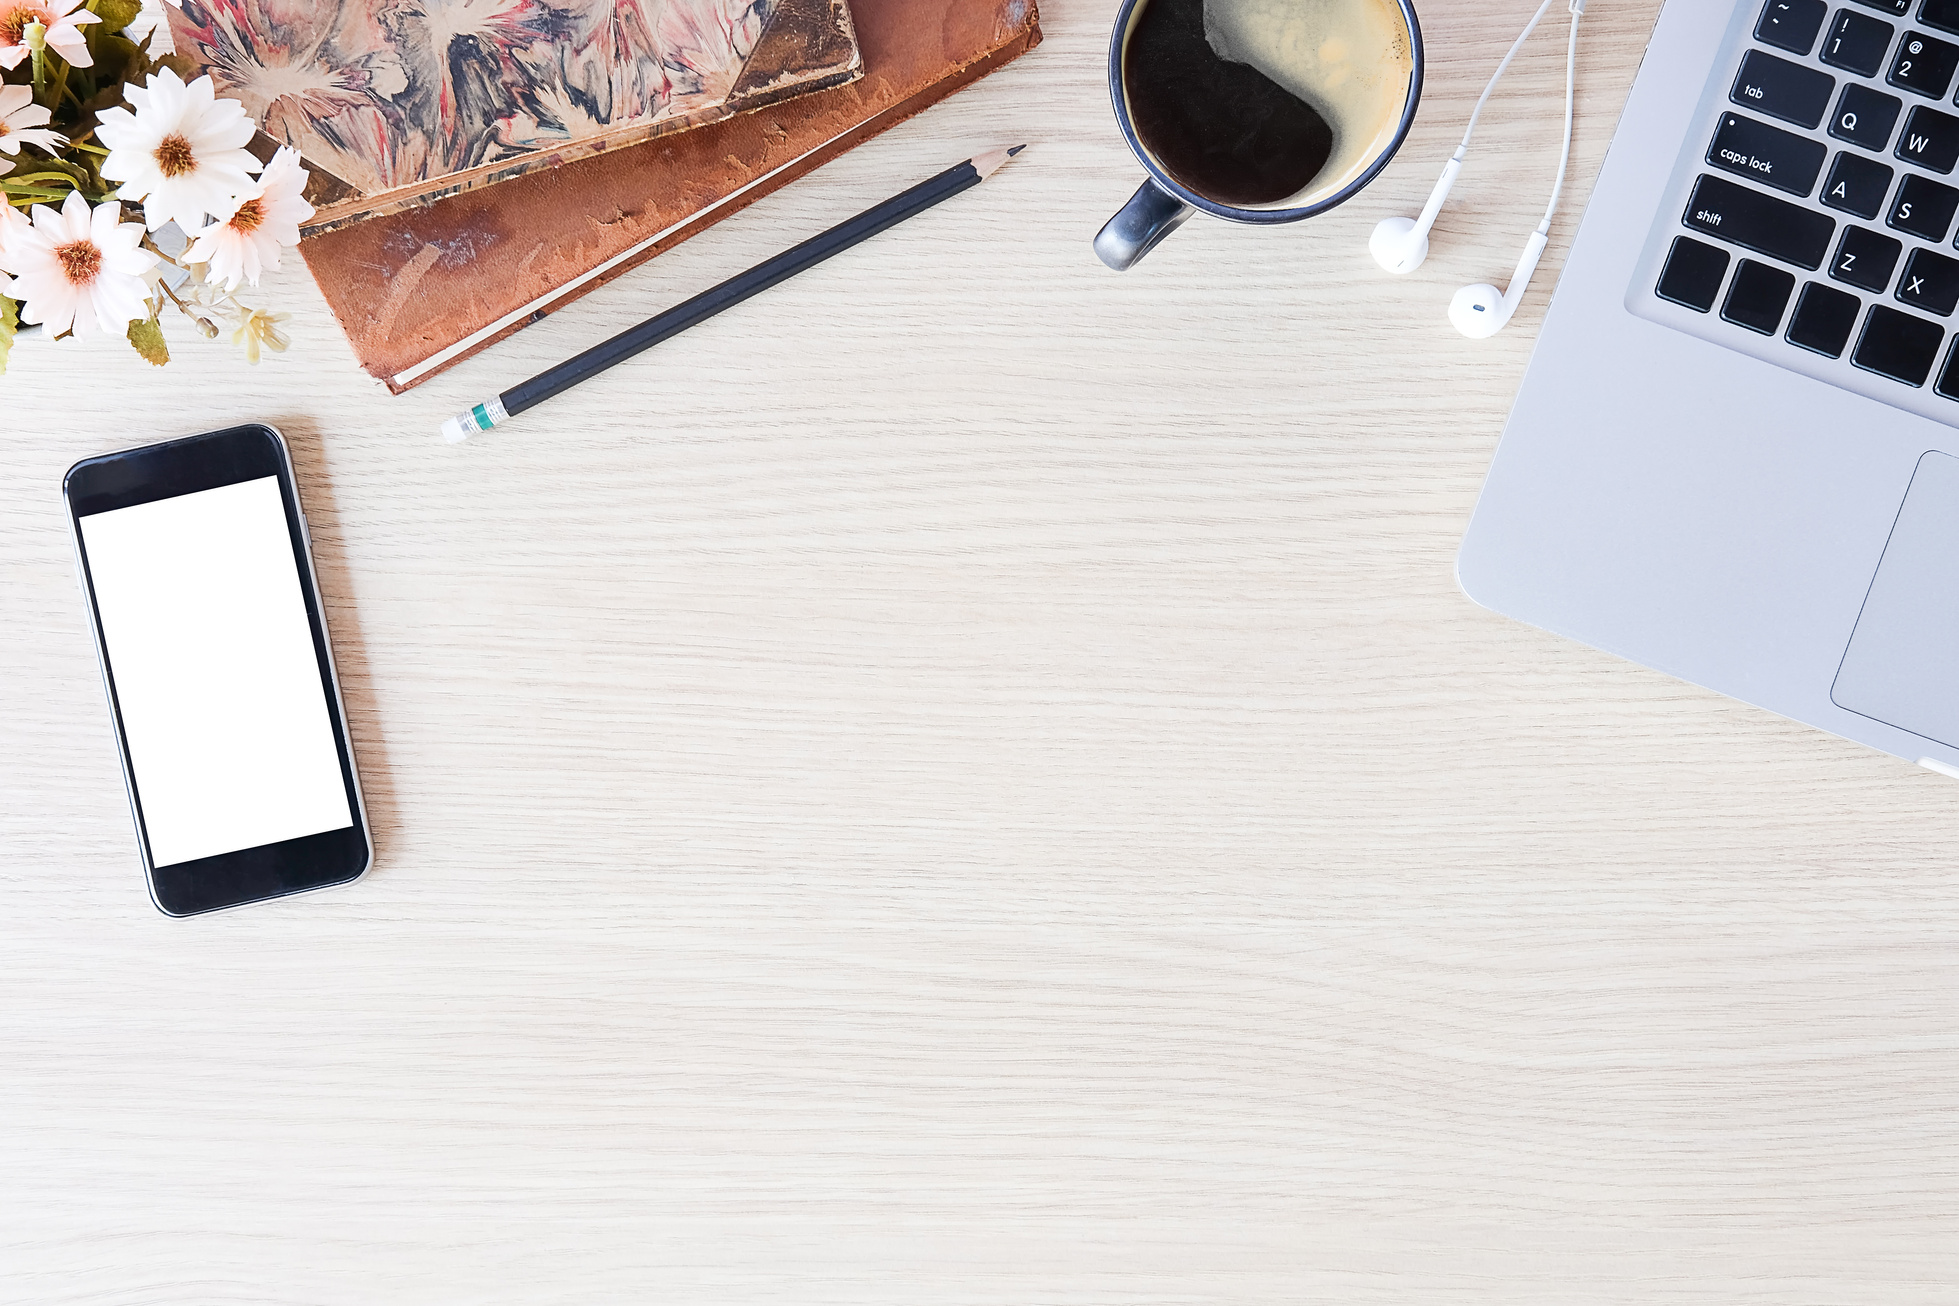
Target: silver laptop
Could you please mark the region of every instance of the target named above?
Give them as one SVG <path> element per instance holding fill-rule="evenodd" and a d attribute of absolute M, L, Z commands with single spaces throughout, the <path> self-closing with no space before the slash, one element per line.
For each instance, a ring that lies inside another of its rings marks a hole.
<path fill-rule="evenodd" d="M 1953 240 L 1959 209 L 1959 0 L 1669 0 L 1658 22 L 1458 558 L 1459 583 L 1474 600 L 1495 610 L 1959 778 L 1959 251 Z"/>

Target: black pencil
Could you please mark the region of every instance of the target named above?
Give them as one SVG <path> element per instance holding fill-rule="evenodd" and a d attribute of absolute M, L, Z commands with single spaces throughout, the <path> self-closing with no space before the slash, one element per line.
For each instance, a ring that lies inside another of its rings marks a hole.
<path fill-rule="evenodd" d="M 478 431 L 485 431 L 591 377 L 975 185 L 977 185 L 1025 146 L 985 151 L 784 252 L 442 423 L 445 440 L 459 443 Z"/>

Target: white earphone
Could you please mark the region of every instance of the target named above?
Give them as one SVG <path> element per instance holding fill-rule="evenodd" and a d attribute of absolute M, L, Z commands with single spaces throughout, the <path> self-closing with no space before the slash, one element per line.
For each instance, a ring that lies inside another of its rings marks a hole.
<path fill-rule="evenodd" d="M 1567 56 L 1567 80 L 1563 141 L 1557 177 L 1543 220 L 1533 232 L 1505 290 L 1486 284 L 1465 287 L 1457 292 L 1449 305 L 1449 319 L 1464 336 L 1481 339 L 1495 335 L 1513 317 L 1547 244 L 1550 225 L 1560 199 L 1569 161 L 1575 91 L 1575 61 L 1578 23 L 1586 0 L 1567 0 L 1571 19 Z M 1378 224 L 1369 238 L 1369 251 L 1384 270 L 1405 276 L 1423 265 L 1429 251 L 1429 233 L 1462 168 L 1478 118 L 1501 77 L 1555 0 L 1544 0 L 1494 72 L 1472 112 L 1461 142 L 1443 170 L 1418 218 L 1390 217 Z"/>

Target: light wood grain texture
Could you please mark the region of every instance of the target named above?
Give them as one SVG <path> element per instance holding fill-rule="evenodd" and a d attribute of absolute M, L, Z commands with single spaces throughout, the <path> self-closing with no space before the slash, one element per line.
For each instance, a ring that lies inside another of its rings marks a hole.
<path fill-rule="evenodd" d="M 293 352 L 257 367 L 181 332 L 162 372 L 113 347 L 27 349 L 1 385 L 10 422 L 0 448 L 0 1299 L 26 1303 L 1492 1303 L 1936 1303 L 1959 1295 L 1959 891 L 1952 782 L 1477 610 L 1453 586 L 1452 555 L 1657 7 L 1653 0 L 1594 0 L 1587 21 L 1573 203 L 1518 323 L 1489 343 L 1460 340 L 1443 317 L 1456 286 L 1505 274 L 1543 201 L 1553 166 L 1563 44 L 1547 32 L 1516 67 L 1420 275 L 1390 280 L 1364 254 L 1372 224 L 1418 204 L 1529 0 L 1427 2 L 1431 88 L 1409 147 L 1364 197 L 1304 226 L 1261 232 L 1196 220 L 1130 275 L 1104 272 L 1087 241 L 1138 181 L 1103 90 L 1109 4 L 1054 0 L 1043 47 L 995 77 L 402 399 L 364 377 L 300 271 L 268 283 L 295 312 Z M 251 419 L 277 422 L 295 442 L 381 858 L 354 888 L 194 921 L 164 919 L 146 901 L 56 495 L 63 468 L 107 447 Z M 440 418 L 988 144 L 1034 143 L 988 184 L 465 447 L 438 441 Z"/>

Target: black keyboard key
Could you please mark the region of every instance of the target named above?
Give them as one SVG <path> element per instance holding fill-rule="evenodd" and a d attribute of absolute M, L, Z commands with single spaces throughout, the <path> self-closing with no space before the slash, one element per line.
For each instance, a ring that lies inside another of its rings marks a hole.
<path fill-rule="evenodd" d="M 1723 114 L 1705 160 L 1712 166 L 1747 177 L 1790 194 L 1806 197 L 1813 187 L 1829 150 L 1823 143 L 1731 112 Z"/>
<path fill-rule="evenodd" d="M 1846 224 L 1830 269 L 1831 278 L 1873 293 L 1882 293 L 1887 287 L 1903 248 L 1902 242 L 1863 228 Z"/>
<path fill-rule="evenodd" d="M 1738 266 L 1722 309 L 1722 318 L 1763 334 L 1774 334 L 1794 288 L 1795 278 L 1790 272 L 1749 259 L 1742 259 Z"/>
<path fill-rule="evenodd" d="M 1828 216 L 1712 175 L 1701 175 L 1682 219 L 1685 226 L 1760 254 L 1813 271 L 1820 267 L 1837 224 Z"/>
<path fill-rule="evenodd" d="M 1959 205 L 1959 191 L 1916 174 L 1907 174 L 1900 184 L 1886 220 L 1887 225 L 1933 243 L 1943 242 Z"/>
<path fill-rule="evenodd" d="M 1676 238 L 1656 289 L 1657 296 L 1702 313 L 1710 312 L 1732 256 L 1725 250 L 1682 236 Z"/>
<path fill-rule="evenodd" d="M 1935 99 L 1943 99 L 1951 84 L 1955 69 L 1959 69 L 1959 47 L 1916 31 L 1907 31 L 1893 59 L 1887 80 L 1891 85 Z"/>
<path fill-rule="evenodd" d="M 1882 305 L 1871 307 L 1862 333 L 1852 354 L 1852 362 L 1858 367 L 1915 387 L 1922 386 L 1936 358 L 1944 331 L 1936 324 Z"/>
<path fill-rule="evenodd" d="M 1925 249 L 1914 249 L 1908 259 L 1894 295 L 1899 302 L 1943 317 L 1951 315 L 1955 306 L 1959 306 L 1959 260 Z"/>
<path fill-rule="evenodd" d="M 1731 92 L 1731 100 L 1736 104 L 1809 129 L 1815 128 L 1822 120 L 1835 86 L 1835 79 L 1819 70 L 1802 66 L 1752 49 L 1744 59 Z"/>
<path fill-rule="evenodd" d="M 1901 100 L 1859 83 L 1845 83 L 1829 128 L 1830 135 L 1872 151 L 1882 151 L 1889 142 L 1891 132 L 1903 107 Z"/>
<path fill-rule="evenodd" d="M 1934 172 L 1950 173 L 1959 158 L 1959 119 L 1929 107 L 1919 106 L 1913 108 L 1898 139 L 1895 151 L 1896 157 Z"/>
<path fill-rule="evenodd" d="M 1819 56 L 1823 63 L 1866 77 L 1874 77 L 1883 65 L 1894 30 L 1892 26 L 1868 15 L 1840 9 L 1825 38 Z"/>
<path fill-rule="evenodd" d="M 1840 357 L 1855 326 L 1861 303 L 1857 296 L 1814 282 L 1805 285 L 1784 337 L 1791 343 L 1833 358 Z"/>
<path fill-rule="evenodd" d="M 1808 54 L 1827 14 L 1826 0 L 1768 0 L 1755 27 L 1755 38 L 1766 44 L 1803 56 Z"/>
<path fill-rule="evenodd" d="M 1942 396 L 1951 399 L 1959 400 L 1959 337 L 1955 337 L 1955 345 L 1953 350 L 1949 351 L 1945 365 L 1942 369 L 1934 386 L 1935 391 Z"/>
<path fill-rule="evenodd" d="M 1902 17 L 1908 12 L 1911 0 L 1857 0 L 1857 2 L 1866 6 L 1895 16 Z"/>
<path fill-rule="evenodd" d="M 1920 12 L 1919 21 L 1923 24 L 1945 32 L 1959 34 L 1959 0 L 1925 0 Z"/>
<path fill-rule="evenodd" d="M 1827 206 L 1852 213 L 1867 220 L 1875 219 L 1882 208 L 1894 173 L 1892 168 L 1875 160 L 1846 152 L 1839 152 L 1824 183 L 1820 201 Z"/>

